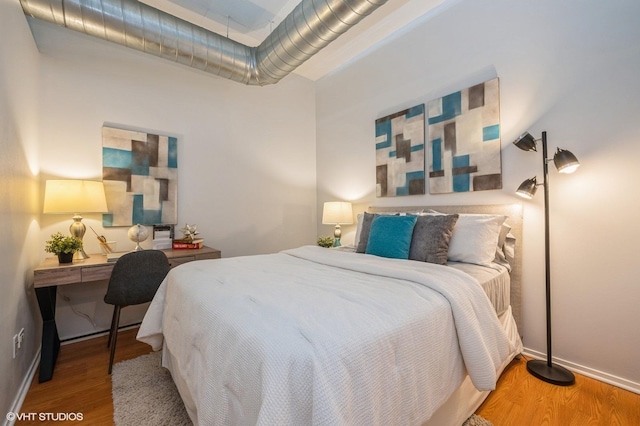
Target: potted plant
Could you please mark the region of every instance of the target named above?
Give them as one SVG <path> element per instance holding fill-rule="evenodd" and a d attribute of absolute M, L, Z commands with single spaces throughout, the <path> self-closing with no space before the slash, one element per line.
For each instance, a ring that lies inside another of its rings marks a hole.
<path fill-rule="evenodd" d="M 334 242 L 334 238 L 329 236 L 322 236 L 318 238 L 317 244 L 322 247 L 329 248 L 333 246 Z"/>
<path fill-rule="evenodd" d="M 75 252 L 81 249 L 83 244 L 81 239 L 70 235 L 64 236 L 59 232 L 51 235 L 51 240 L 46 241 L 45 252 L 52 253 L 58 256 L 59 263 L 71 263 Z"/>

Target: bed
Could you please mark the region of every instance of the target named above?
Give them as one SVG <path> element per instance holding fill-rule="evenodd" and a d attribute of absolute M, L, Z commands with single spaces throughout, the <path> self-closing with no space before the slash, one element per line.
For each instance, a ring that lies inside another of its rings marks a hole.
<path fill-rule="evenodd" d="M 461 425 L 495 386 L 499 374 L 522 349 L 517 323 L 519 316 L 519 249 L 521 242 L 521 209 L 517 206 L 434 207 L 370 208 L 369 245 L 363 253 L 359 244 L 338 250 L 307 246 L 272 254 L 192 262 L 173 269 L 160 287 L 141 325 L 138 339 L 163 352 L 163 365 L 169 369 L 194 424 L 335 425 L 375 424 Z M 434 216 L 458 223 L 450 229 L 445 265 L 423 261 L 399 259 L 376 252 L 376 243 L 389 232 L 399 235 L 397 228 L 383 228 L 381 224 L 410 224 L 435 222 Z M 480 250 L 466 235 L 480 218 L 503 216 L 494 243 L 495 259 L 488 263 L 470 263 Z M 498 251 L 507 262 L 498 262 Z M 359 229 L 359 240 L 366 234 Z"/>

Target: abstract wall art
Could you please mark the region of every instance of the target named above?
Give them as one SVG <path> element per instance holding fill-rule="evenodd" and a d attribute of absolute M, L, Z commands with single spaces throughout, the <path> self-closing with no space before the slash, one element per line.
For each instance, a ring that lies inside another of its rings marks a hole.
<path fill-rule="evenodd" d="M 103 226 L 131 226 L 135 224 L 147 225 L 160 224 L 175 224 L 177 220 L 177 184 L 178 174 L 177 151 L 177 138 L 169 136 L 104 126 L 102 130 L 103 144 L 103 179 L 109 213 L 103 215 Z"/>
<path fill-rule="evenodd" d="M 502 189 L 501 148 L 501 138 L 499 108 L 499 80 L 496 78 L 488 81 L 428 102 L 428 142 L 427 147 L 429 158 L 428 174 L 429 178 L 429 193 L 434 194 Z"/>
<path fill-rule="evenodd" d="M 376 196 L 385 197 L 425 194 L 425 188 L 425 136 L 425 124 L 424 103 L 405 110 L 375 120 L 376 168 Z"/>

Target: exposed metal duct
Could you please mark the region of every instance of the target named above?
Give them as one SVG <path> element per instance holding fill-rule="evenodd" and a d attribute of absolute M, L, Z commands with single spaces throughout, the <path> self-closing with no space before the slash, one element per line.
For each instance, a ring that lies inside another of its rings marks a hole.
<path fill-rule="evenodd" d="M 386 2 L 388 0 L 303 0 L 258 47 L 250 47 L 242 44 L 134 0 L 19 0 L 26 15 L 94 36 L 245 84 L 256 85 L 275 84 L 316 53 Z"/>

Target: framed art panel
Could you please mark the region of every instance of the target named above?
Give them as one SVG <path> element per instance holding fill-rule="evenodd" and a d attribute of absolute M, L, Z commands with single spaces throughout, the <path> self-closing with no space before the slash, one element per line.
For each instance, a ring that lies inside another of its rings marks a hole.
<path fill-rule="evenodd" d="M 104 126 L 102 130 L 103 144 L 103 178 L 109 213 L 103 215 L 103 226 L 131 226 L 135 224 L 147 225 L 162 224 L 175 224 L 177 220 L 177 184 L 178 174 L 177 151 L 177 138 L 169 136 Z"/>
<path fill-rule="evenodd" d="M 376 120 L 375 125 L 376 159 L 376 197 L 386 197 L 425 194 L 425 187 L 424 120 L 424 104 L 422 104 Z"/>
<path fill-rule="evenodd" d="M 500 124 L 499 109 L 499 79 L 491 80 L 428 102 L 429 193 L 434 194 L 502 189 Z"/>

